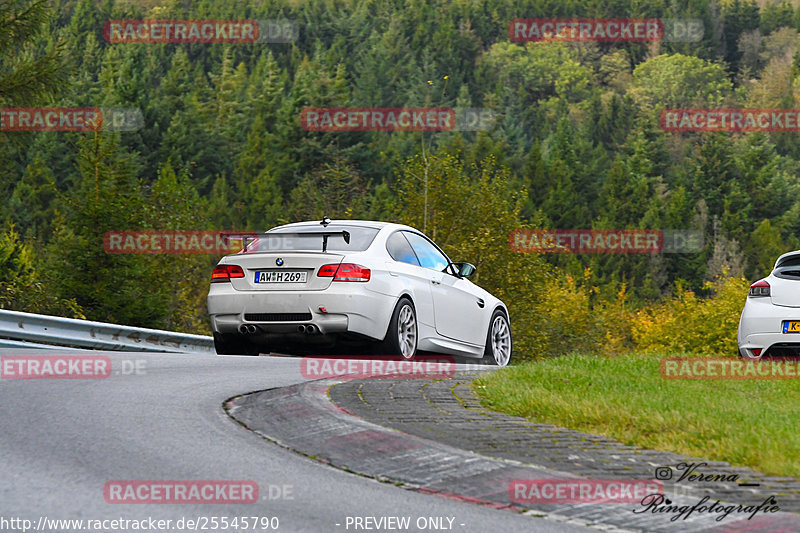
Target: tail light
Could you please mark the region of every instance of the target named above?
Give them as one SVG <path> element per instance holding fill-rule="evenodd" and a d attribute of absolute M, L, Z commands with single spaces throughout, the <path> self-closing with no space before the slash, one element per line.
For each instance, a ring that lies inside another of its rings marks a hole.
<path fill-rule="evenodd" d="M 339 266 L 338 264 L 329 264 L 321 266 L 317 274 L 318 277 L 334 277 Z"/>
<path fill-rule="evenodd" d="M 352 263 L 344 263 L 340 264 L 330 264 L 324 265 L 318 270 L 317 277 L 333 277 L 333 281 L 354 282 L 366 282 L 370 280 L 371 272 L 368 268 Z"/>
<path fill-rule="evenodd" d="M 748 297 L 766 297 L 770 296 L 770 286 L 768 282 L 762 280 L 752 284 L 749 289 Z"/>
<path fill-rule="evenodd" d="M 243 278 L 244 274 L 243 269 L 237 265 L 217 265 L 212 272 L 211 281 L 212 283 L 219 282 L 228 282 L 232 278 Z"/>

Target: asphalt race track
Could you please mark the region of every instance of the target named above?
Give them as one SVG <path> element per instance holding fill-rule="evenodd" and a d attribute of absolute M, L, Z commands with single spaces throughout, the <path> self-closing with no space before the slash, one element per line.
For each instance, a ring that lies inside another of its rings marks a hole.
<path fill-rule="evenodd" d="M 30 520 L 30 530 L 51 520 L 172 519 L 170 531 L 188 531 L 186 520 L 198 521 L 196 530 L 223 531 L 222 527 L 212 528 L 211 517 L 257 517 L 278 519 L 278 532 L 399 531 L 446 531 L 473 532 L 502 531 L 553 532 L 586 531 L 590 529 L 412 491 L 340 471 L 273 444 L 233 422 L 222 409 L 223 401 L 236 395 L 303 382 L 299 358 L 211 356 L 86 351 L 92 355 L 107 355 L 112 361 L 112 374 L 104 379 L 0 379 L 0 401 L 3 407 L 0 433 L 0 531 L 22 531 L 22 520 Z M 247 504 L 106 503 L 103 490 L 108 482 L 123 480 L 251 480 L 259 486 L 259 502 Z M 376 520 L 388 517 L 410 517 L 411 528 L 405 529 L 377 526 Z M 82 529 L 52 523 L 38 531 L 98 531 L 84 523 Z M 0 355 L 57 355 L 57 351 L 1 350 Z M 250 521 L 249 531 L 275 530 L 255 526 Z M 109 521 L 104 531 L 134 530 L 113 528 Z M 175 526 L 183 518 L 183 529 Z"/>

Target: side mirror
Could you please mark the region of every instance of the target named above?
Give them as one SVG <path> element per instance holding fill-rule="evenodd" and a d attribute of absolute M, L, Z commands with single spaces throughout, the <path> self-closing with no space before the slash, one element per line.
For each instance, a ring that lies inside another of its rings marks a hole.
<path fill-rule="evenodd" d="M 476 267 L 470 263 L 464 262 L 457 263 L 453 263 L 453 265 L 457 271 L 457 275 L 462 278 L 468 278 L 472 276 L 476 271 Z"/>

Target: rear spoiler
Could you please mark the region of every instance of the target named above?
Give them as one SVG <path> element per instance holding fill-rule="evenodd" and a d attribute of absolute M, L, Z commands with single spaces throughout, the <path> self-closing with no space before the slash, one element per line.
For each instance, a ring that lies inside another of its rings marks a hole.
<path fill-rule="evenodd" d="M 322 252 L 325 253 L 327 249 L 328 238 L 334 236 L 341 236 L 346 244 L 350 244 L 350 234 L 347 230 L 335 231 L 326 231 L 295 232 L 275 232 L 271 233 L 267 232 L 221 232 L 221 234 L 229 238 L 241 238 L 243 241 L 243 251 L 250 244 L 256 241 L 261 237 L 272 237 L 276 236 L 285 237 L 294 237 L 317 236 L 322 237 Z M 252 239 L 249 241 L 246 239 Z"/>

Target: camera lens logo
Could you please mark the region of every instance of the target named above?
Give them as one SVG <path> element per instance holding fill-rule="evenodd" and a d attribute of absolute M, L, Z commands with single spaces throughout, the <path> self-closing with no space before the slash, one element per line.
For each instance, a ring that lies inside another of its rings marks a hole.
<path fill-rule="evenodd" d="M 672 469 L 669 467 L 657 467 L 655 470 L 655 479 L 658 480 L 663 481 L 672 479 Z"/>

